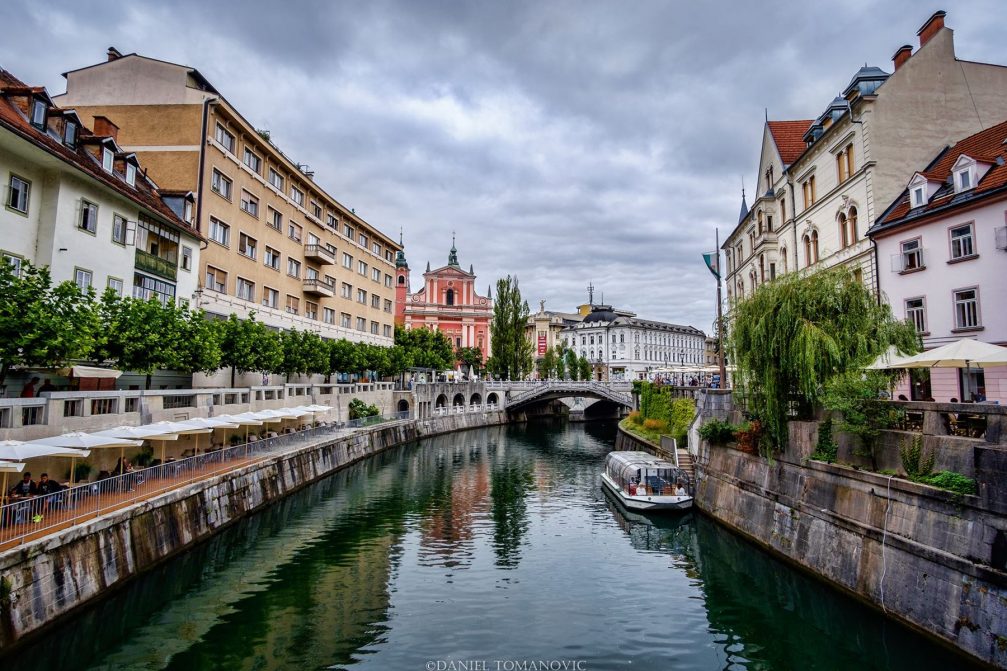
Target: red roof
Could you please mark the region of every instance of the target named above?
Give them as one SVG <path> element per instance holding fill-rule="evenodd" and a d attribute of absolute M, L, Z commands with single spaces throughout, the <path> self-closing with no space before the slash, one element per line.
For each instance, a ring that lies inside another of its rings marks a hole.
<path fill-rule="evenodd" d="M 201 237 L 191 226 L 183 221 L 162 199 L 158 190 L 139 173 L 133 187 L 127 184 L 124 175 L 106 172 L 84 147 L 104 138 L 95 135 L 85 127 L 80 127 L 76 149 L 69 147 L 49 134 L 32 125 L 20 108 L 11 100 L 11 96 L 45 94 L 45 89 L 40 87 L 30 87 L 0 67 L 0 125 L 42 149 L 83 171 L 93 178 L 131 200 L 142 208 L 155 213 L 177 227 L 186 230 L 196 237 Z M 65 110 L 51 106 L 47 109 L 50 115 L 56 115 Z"/>
<path fill-rule="evenodd" d="M 964 204 L 1007 185 L 1007 120 L 997 125 L 968 137 L 942 152 L 927 169 L 918 171 L 928 179 L 943 184 L 926 205 L 918 208 L 911 208 L 908 187 L 899 197 L 877 223 L 876 227 L 891 224 L 910 215 L 916 216 L 951 205 Z M 962 155 L 993 166 L 981 178 L 973 189 L 956 195 L 953 185 L 948 180 L 954 166 Z"/>
<path fill-rule="evenodd" d="M 768 121 L 767 123 L 784 165 L 790 165 L 806 150 L 807 146 L 803 137 L 812 124 L 814 120 L 792 120 L 788 121 Z"/>

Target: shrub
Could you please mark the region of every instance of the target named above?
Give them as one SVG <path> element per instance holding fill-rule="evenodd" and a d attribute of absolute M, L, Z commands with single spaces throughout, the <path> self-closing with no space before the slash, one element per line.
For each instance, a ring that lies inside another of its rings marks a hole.
<path fill-rule="evenodd" d="M 660 419 L 647 419 L 642 423 L 645 430 L 657 432 L 667 432 L 669 427 L 667 421 Z"/>
<path fill-rule="evenodd" d="M 88 462 L 77 462 L 74 467 L 74 482 L 80 482 L 84 481 L 89 477 L 92 467 Z"/>
<path fill-rule="evenodd" d="M 977 486 L 975 480 L 964 475 L 953 471 L 939 471 L 937 473 L 916 478 L 917 481 L 931 486 L 951 491 L 959 495 L 975 495 L 977 492 Z"/>
<path fill-rule="evenodd" d="M 737 428 L 736 426 L 726 421 L 718 419 L 711 419 L 699 427 L 699 436 L 713 445 L 724 445 L 734 439 L 734 435 Z"/>
<path fill-rule="evenodd" d="M 349 419 L 351 420 L 376 416 L 380 414 L 380 409 L 373 405 L 369 405 L 365 402 L 357 398 L 353 398 L 349 404 Z"/>
<path fill-rule="evenodd" d="M 933 451 L 925 455 L 923 448 L 923 438 L 921 434 L 915 434 L 910 441 L 904 442 L 899 448 L 899 453 L 904 471 L 910 479 L 922 478 L 930 475 L 934 466 L 935 458 Z"/>
<path fill-rule="evenodd" d="M 628 423 L 634 425 L 640 425 L 642 422 L 642 414 L 638 411 L 632 411 L 629 415 L 627 419 Z"/>
<path fill-rule="evenodd" d="M 838 446 L 833 437 L 833 427 L 832 418 L 828 417 L 819 424 L 818 439 L 815 451 L 811 454 L 811 458 L 828 463 L 834 463 L 838 454 Z"/>

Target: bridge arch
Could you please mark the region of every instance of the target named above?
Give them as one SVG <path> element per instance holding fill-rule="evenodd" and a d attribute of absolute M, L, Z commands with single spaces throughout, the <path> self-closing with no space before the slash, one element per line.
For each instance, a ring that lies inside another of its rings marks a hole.
<path fill-rule="evenodd" d="M 409 405 L 409 401 L 405 399 L 401 399 L 398 401 L 397 408 L 398 412 L 408 412 L 410 408 Z"/>
<path fill-rule="evenodd" d="M 461 407 L 465 405 L 465 400 L 464 395 L 460 393 L 456 393 L 454 396 L 452 405 L 455 407 Z"/>
<path fill-rule="evenodd" d="M 445 394 L 439 394 L 435 402 L 435 408 L 441 408 L 446 407 L 447 403 L 447 398 Z"/>
<path fill-rule="evenodd" d="M 486 400 L 487 404 L 494 405 L 498 405 L 499 401 L 498 395 L 494 392 L 488 393 L 488 395 Z"/>
<path fill-rule="evenodd" d="M 481 405 L 482 401 L 482 396 L 478 393 L 474 393 L 470 398 L 469 404 L 472 406 L 476 406 Z"/>

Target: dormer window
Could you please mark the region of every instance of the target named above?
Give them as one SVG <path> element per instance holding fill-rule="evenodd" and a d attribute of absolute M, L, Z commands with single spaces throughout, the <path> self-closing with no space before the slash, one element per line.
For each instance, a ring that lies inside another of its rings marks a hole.
<path fill-rule="evenodd" d="M 127 184 L 131 186 L 135 186 L 136 176 L 137 171 L 136 166 L 131 163 L 127 163 L 125 171 L 125 177 Z"/>
<path fill-rule="evenodd" d="M 953 182 L 954 189 L 956 193 L 962 193 L 975 187 L 982 176 L 989 167 L 989 164 L 985 163 L 980 164 L 974 159 L 964 154 L 962 154 L 957 160 L 952 168 Z"/>
<path fill-rule="evenodd" d="M 972 188 L 971 173 L 969 169 L 959 171 L 956 175 L 956 191 L 960 192 L 968 190 Z"/>
<path fill-rule="evenodd" d="M 37 128 L 44 130 L 46 126 L 46 120 L 47 106 L 45 102 L 36 98 L 32 103 L 31 114 L 31 124 Z"/>
<path fill-rule="evenodd" d="M 105 171 L 111 173 L 113 172 L 113 166 L 114 156 L 112 151 L 106 147 L 102 149 L 102 166 Z"/>
<path fill-rule="evenodd" d="M 926 204 L 925 190 L 924 190 L 923 186 L 919 186 L 912 189 L 912 208 L 920 207 Z"/>
<path fill-rule="evenodd" d="M 76 123 L 68 120 L 65 125 L 64 134 L 64 144 L 71 148 L 75 148 L 76 146 L 78 128 Z"/>

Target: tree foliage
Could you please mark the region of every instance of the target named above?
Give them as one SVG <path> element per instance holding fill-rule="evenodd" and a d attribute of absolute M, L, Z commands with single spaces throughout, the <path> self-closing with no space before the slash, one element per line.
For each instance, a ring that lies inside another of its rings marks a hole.
<path fill-rule="evenodd" d="M 481 348 L 477 347 L 460 347 L 455 353 L 456 359 L 462 367 L 463 371 L 467 373 L 470 368 L 477 374 L 481 372 L 483 367 L 483 356 Z"/>
<path fill-rule="evenodd" d="M 910 323 L 895 320 L 888 305 L 880 305 L 866 287 L 843 267 L 803 276 L 788 275 L 764 285 L 749 298 L 735 306 L 727 342 L 730 359 L 736 367 L 735 384 L 750 413 L 761 420 L 774 444 L 781 447 L 787 443 L 787 416 L 809 413 L 821 400 L 826 383 L 836 375 L 865 366 L 892 344 L 905 354 L 919 351 L 918 337 Z"/>
<path fill-rule="evenodd" d="M 539 378 L 544 379 L 551 379 L 557 377 L 557 356 L 555 350 L 549 347 L 538 363 Z"/>
<path fill-rule="evenodd" d="M 401 327 L 396 327 L 395 334 L 395 343 L 402 346 L 413 367 L 427 368 L 442 371 L 454 368 L 454 352 L 451 342 L 443 332 L 423 328 L 405 329 Z"/>
<path fill-rule="evenodd" d="M 491 334 L 491 357 L 487 365 L 491 372 L 499 378 L 518 380 L 522 379 L 532 370 L 534 361 L 534 348 L 532 342 L 525 335 L 530 312 L 527 302 L 522 299 L 518 279 L 509 275 L 497 281 L 497 290 Z"/>
<path fill-rule="evenodd" d="M 567 349 L 564 354 L 565 366 L 566 371 L 570 380 L 577 381 L 580 375 L 580 370 L 578 357 L 573 349 Z"/>
<path fill-rule="evenodd" d="M 593 376 L 592 366 L 586 357 L 580 356 L 577 361 L 578 376 L 580 380 L 585 381 L 591 380 Z"/>

